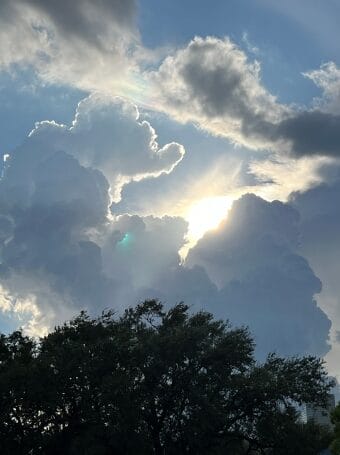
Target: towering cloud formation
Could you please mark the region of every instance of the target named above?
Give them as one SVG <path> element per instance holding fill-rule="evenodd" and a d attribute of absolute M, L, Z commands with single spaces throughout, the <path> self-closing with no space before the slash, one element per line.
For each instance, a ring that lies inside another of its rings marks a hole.
<path fill-rule="evenodd" d="M 332 351 L 328 357 L 329 363 L 333 369 L 337 371 L 340 348 L 338 335 L 340 328 L 339 305 L 339 297 L 340 293 L 339 276 L 340 232 L 340 219 L 339 196 L 340 188 L 339 169 L 326 167 L 328 184 L 323 184 L 302 194 L 296 193 L 291 196 L 291 203 L 301 212 L 301 249 L 310 262 L 313 268 L 322 280 L 323 284 L 323 289 L 319 300 L 322 307 L 328 313 L 332 320 L 332 336 L 333 342 Z"/>
<path fill-rule="evenodd" d="M 232 320 L 239 324 L 248 324 L 255 334 L 258 345 L 258 353 L 263 354 L 274 348 L 285 354 L 293 354 L 297 352 L 312 352 L 323 356 L 328 350 L 327 338 L 330 327 L 330 321 L 317 305 L 313 296 L 321 291 L 321 282 L 314 274 L 307 262 L 298 252 L 299 232 L 298 227 L 299 213 L 289 206 L 277 201 L 269 203 L 253 195 L 246 195 L 235 203 L 226 220 L 217 232 L 207 233 L 189 254 L 187 261 L 188 265 L 198 264 L 205 269 L 211 278 L 220 287 L 217 313 L 226 312 Z"/>
<path fill-rule="evenodd" d="M 83 167 L 100 170 L 108 181 L 112 190 L 112 194 L 118 198 L 122 184 L 134 179 L 141 179 L 147 176 L 157 176 L 164 172 L 170 172 L 182 158 L 184 154 L 184 150 L 182 146 L 176 143 L 165 144 L 161 149 L 156 141 L 157 137 L 154 130 L 148 122 L 139 120 L 139 113 L 136 106 L 118 97 L 110 98 L 92 95 L 79 103 L 74 121 L 71 127 L 47 121 L 38 123 L 23 146 L 18 148 L 11 156 L 6 172 L 4 182 L 9 182 L 13 178 L 16 182 L 16 188 L 19 179 L 22 193 L 18 198 L 28 198 L 30 194 L 31 180 L 37 166 L 58 151 L 62 151 L 74 157 Z M 15 197 L 11 188 L 11 194 L 6 197 Z"/>
<path fill-rule="evenodd" d="M 159 149 L 154 131 L 148 122 L 140 122 L 136 107 L 120 99 L 108 99 L 92 96 L 79 104 L 75 119 L 71 127 L 46 121 L 38 124 L 22 146 L 13 151 L 6 161 L 0 184 L 1 297 L 0 307 L 4 313 L 20 316 L 30 333 L 37 333 L 85 308 L 96 313 L 105 307 L 123 308 L 145 298 L 158 297 L 170 304 L 183 299 L 195 309 L 207 309 L 238 324 L 248 324 L 256 337 L 259 356 L 273 349 L 285 354 L 306 353 L 323 354 L 328 350 L 327 340 L 330 322 L 314 301 L 314 295 L 320 291 L 321 285 L 305 259 L 299 255 L 298 212 L 290 206 L 277 202 L 270 203 L 249 194 L 235 203 L 227 219 L 217 231 L 208 232 L 190 252 L 185 264 L 180 264 L 179 251 L 185 242 L 187 223 L 181 218 L 165 217 L 161 218 L 124 215 L 113 218 L 108 211 L 111 203 L 110 191 L 118 195 L 122 184 L 129 180 L 171 171 L 183 157 L 184 149 L 174 142 Z"/>
<path fill-rule="evenodd" d="M 122 184 L 131 179 L 168 172 L 182 159 L 185 150 L 177 143 L 168 144 L 162 148 L 158 147 L 155 133 L 149 123 L 139 121 L 137 108 L 121 99 L 104 99 L 92 96 L 80 103 L 72 127 L 45 121 L 37 125 L 24 144 L 13 152 L 7 161 L 0 184 L 0 206 L 1 274 L 5 299 L 8 303 L 8 294 L 12 295 L 12 300 L 29 302 L 33 315 L 45 317 L 47 323 L 55 318 L 55 311 L 61 319 L 83 306 L 101 308 L 111 304 L 123 285 L 113 273 L 106 273 L 102 259 L 101 243 L 108 244 L 111 230 L 116 232 L 111 243 L 113 248 L 124 233 L 121 229 L 122 221 L 116 224 L 109 218 L 110 191 L 118 196 Z M 124 289 L 129 290 L 130 282 Z M 39 315 L 36 308 L 41 310 Z"/>
<path fill-rule="evenodd" d="M 248 324 L 256 335 L 259 356 L 273 349 L 285 354 L 304 352 L 323 354 L 328 350 L 327 339 L 330 322 L 314 301 L 314 295 L 320 291 L 321 285 L 306 261 L 298 252 L 298 211 L 280 202 L 269 203 L 250 194 L 235 202 L 228 219 L 218 230 L 207 234 L 190 252 L 185 265 L 181 265 L 178 252 L 185 242 L 187 225 L 182 218 L 155 218 L 124 215 L 113 219 L 109 214 L 110 192 L 118 196 L 124 182 L 171 171 L 183 157 L 185 151 L 179 144 L 173 143 L 160 148 L 156 141 L 156 135 L 149 122 L 139 121 L 137 108 L 120 98 L 110 99 L 92 96 L 79 103 L 75 119 L 71 127 L 46 121 L 37 124 L 23 145 L 14 151 L 6 162 L 0 185 L 0 218 L 2 310 L 25 316 L 32 314 L 26 328 L 34 332 L 69 316 L 84 307 L 96 312 L 107 306 L 122 307 L 148 297 L 159 297 L 170 303 L 183 300 L 197 309 L 206 308 L 239 324 Z"/>

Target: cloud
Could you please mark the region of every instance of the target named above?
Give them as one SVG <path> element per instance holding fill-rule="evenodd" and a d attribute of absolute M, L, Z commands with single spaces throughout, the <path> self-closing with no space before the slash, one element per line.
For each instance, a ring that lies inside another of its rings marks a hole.
<path fill-rule="evenodd" d="M 241 50 L 227 37 L 223 40 L 212 37 L 204 38 L 197 37 L 184 48 L 179 50 L 165 59 L 158 70 L 150 73 L 149 77 L 158 92 L 159 107 L 172 115 L 179 121 L 185 122 L 192 121 L 218 135 L 224 135 L 233 141 L 252 148 L 265 147 L 267 142 L 264 137 L 256 137 L 257 123 L 272 122 L 280 118 L 282 109 L 276 102 L 275 97 L 268 93 L 262 85 L 260 78 L 260 66 L 257 61 L 249 62 L 245 53 Z M 254 133 L 248 137 L 242 133 L 245 124 L 250 124 Z"/>
<path fill-rule="evenodd" d="M 290 143 L 290 145 L 296 156 L 315 155 L 319 156 L 322 155 L 339 157 L 340 153 L 340 115 L 330 114 L 315 110 L 308 112 L 302 112 L 294 115 L 282 121 L 274 130 L 273 138 L 281 139 Z"/>
<path fill-rule="evenodd" d="M 315 83 L 322 91 L 322 96 L 314 99 L 314 106 L 327 113 L 338 114 L 340 113 L 340 70 L 334 62 L 328 62 L 321 65 L 319 69 L 310 71 L 303 73 L 305 77 L 306 77 Z"/>
<path fill-rule="evenodd" d="M 223 136 L 235 143 L 253 149 L 268 149 L 273 152 L 297 157 L 314 155 L 339 156 L 339 145 L 340 117 L 337 113 L 324 111 L 318 105 L 308 110 L 282 104 L 263 86 L 260 75 L 260 64 L 257 60 L 250 62 L 245 53 L 228 38 L 220 39 L 212 37 L 202 38 L 196 37 L 185 47 L 176 51 L 165 59 L 158 70 L 150 72 L 148 77 L 156 93 L 153 103 L 155 109 L 162 110 L 181 122 L 194 122 L 204 129 L 216 135 Z M 320 85 L 322 79 L 324 88 L 328 75 L 336 69 L 332 66 L 324 67 L 318 72 L 306 73 L 308 77 Z M 324 96 L 330 98 L 328 90 Z"/>
<path fill-rule="evenodd" d="M 33 67 L 41 78 L 51 83 L 66 84 L 83 90 L 119 94 L 138 100 L 143 104 L 168 114 L 179 122 L 193 122 L 213 134 L 227 138 L 236 144 L 257 150 L 261 149 L 297 157 L 321 155 L 339 156 L 339 129 L 340 121 L 337 104 L 329 94 L 334 92 L 334 76 L 336 69 L 334 64 L 323 65 L 319 70 L 307 72 L 306 76 L 323 88 L 325 101 L 308 109 L 284 105 L 269 92 L 261 81 L 261 66 L 257 60 L 250 61 L 246 54 L 228 38 L 196 37 L 181 49 L 172 51 L 154 72 L 146 70 L 146 60 L 153 60 L 153 67 L 157 66 L 157 50 L 147 50 L 141 45 L 136 24 L 136 3 L 132 0 L 104 0 L 95 4 L 90 1 L 58 2 L 38 0 L 19 0 L 15 2 L 6 0 L 1 4 L 0 25 L 0 68 L 10 70 L 18 67 Z M 325 110 L 325 104 L 333 107 Z"/>
<path fill-rule="evenodd" d="M 151 120 L 162 138 L 174 137 L 177 141 L 185 146 L 185 154 L 183 159 L 174 169 L 171 173 L 163 175 L 157 178 L 146 178 L 141 181 L 132 181 L 123 187 L 121 201 L 112 206 L 113 213 L 127 212 L 142 215 L 152 214 L 159 217 L 164 214 L 187 217 L 193 205 L 206 198 L 222 197 L 226 195 L 236 198 L 245 191 L 249 190 L 259 183 L 254 175 L 250 175 L 248 171 L 249 157 L 249 152 L 245 150 L 236 150 L 222 139 L 205 134 L 195 128 L 171 122 L 170 132 L 163 128 L 169 128 L 169 121 L 165 121 L 163 115 L 161 121 L 157 121 L 157 116 Z"/>
<path fill-rule="evenodd" d="M 15 152 L 19 155 L 26 154 L 30 179 L 21 188 L 21 181 L 23 162 L 13 157 L 2 178 L 0 194 L 13 194 L 12 199 L 4 197 L 1 203 L 0 235 L 1 241 L 1 276 L 4 311 L 24 318 L 27 330 L 35 333 L 67 318 L 84 308 L 96 313 L 105 307 L 124 308 L 146 298 L 160 298 L 170 305 L 183 299 L 195 310 L 206 309 L 236 324 L 249 324 L 258 342 L 257 354 L 262 356 L 272 349 L 284 354 L 310 353 L 322 355 L 328 351 L 327 340 L 330 322 L 314 301 L 314 295 L 320 291 L 321 285 L 305 259 L 298 254 L 299 233 L 298 226 L 299 215 L 295 209 L 279 202 L 269 203 L 255 196 L 248 195 L 235 202 L 228 219 L 218 230 L 207 234 L 191 251 L 185 264 L 180 263 L 179 251 L 185 243 L 187 223 L 180 217 L 144 217 L 127 215 L 107 217 L 109 203 L 108 182 L 100 171 L 81 165 L 77 159 L 63 151 L 56 151 L 44 156 L 44 146 L 38 154 L 37 146 L 48 142 L 31 142 L 31 136 L 21 150 Z"/>
<path fill-rule="evenodd" d="M 40 306 L 50 305 L 56 298 L 51 296 L 60 296 L 60 302 L 77 302 L 88 308 L 96 300 L 100 306 L 108 300 L 112 289 L 112 282 L 102 274 L 101 255 L 99 247 L 89 239 L 88 231 L 106 222 L 109 201 L 108 184 L 102 174 L 95 170 L 82 167 L 75 159 L 64 152 L 57 152 L 37 166 L 30 182 L 30 198 L 22 199 L 18 196 L 22 194 L 21 181 L 17 181 L 20 191 L 16 191 L 13 180 L 13 173 L 7 181 L 6 174 L 1 182 L 2 210 L 12 220 L 13 229 L 2 245 L 2 265 L 1 276 L 10 293 L 23 300 L 33 295 Z M 12 199 L 5 197 L 12 189 L 14 194 Z M 47 296 L 48 303 L 43 303 L 43 295 Z M 15 162 L 10 169 L 15 169 Z"/>
<path fill-rule="evenodd" d="M 9 69 L 13 65 L 32 65 L 43 79 L 53 82 L 72 85 L 85 90 L 92 90 L 100 86 L 109 90 L 125 85 L 129 77 L 127 70 L 132 68 L 134 64 L 127 54 L 134 47 L 138 46 L 139 37 L 136 27 L 136 5 L 134 0 L 104 0 L 97 2 L 86 0 L 63 1 L 23 0 L 14 1 L 6 0 L 0 4 L 0 67 Z"/>
<path fill-rule="evenodd" d="M 227 218 L 218 229 L 207 233 L 190 252 L 184 264 L 179 264 L 178 249 L 183 243 L 185 225 L 179 218 L 159 219 L 151 217 L 123 216 L 118 219 L 120 230 L 126 234 L 118 241 L 112 242 L 119 251 L 118 255 L 112 253 L 110 248 L 105 247 L 107 264 L 111 274 L 128 280 L 139 299 L 157 296 L 169 304 L 183 300 L 195 310 L 206 309 L 223 318 L 229 318 L 233 324 L 248 324 L 257 341 L 257 355 L 261 357 L 274 350 L 284 355 L 304 354 L 325 355 L 330 349 L 329 341 L 330 321 L 314 298 L 321 290 L 321 283 L 300 251 L 300 219 L 298 211 L 289 205 L 277 201 L 270 203 L 253 195 L 247 195 L 236 201 Z M 158 250 L 161 243 L 162 255 Z"/>
<path fill-rule="evenodd" d="M 185 157 L 177 167 L 169 174 L 164 174 L 157 178 L 147 178 L 137 182 L 133 181 L 123 187 L 121 201 L 111 207 L 114 214 L 125 212 L 142 215 L 153 214 L 160 217 L 164 214 L 187 217 L 193 206 L 198 204 L 202 199 L 211 198 L 226 198 L 237 199 L 243 195 L 250 192 L 270 201 L 276 200 L 287 201 L 292 191 L 304 191 L 322 182 L 325 178 L 321 171 L 324 166 L 333 166 L 337 163 L 335 158 L 309 156 L 298 158 L 287 156 L 274 156 L 267 152 L 252 152 L 240 147 L 234 147 L 221 138 L 206 134 L 192 126 L 177 124 L 164 134 L 164 128 L 168 126 L 163 115 L 161 122 L 158 115 L 153 115 L 152 122 L 162 136 L 166 138 L 173 137 L 180 143 L 185 145 Z M 171 127 L 175 123 L 170 121 Z M 287 178 L 294 174 L 294 178 Z"/>
<path fill-rule="evenodd" d="M 159 282 L 159 277 L 170 270 L 178 267 L 180 262 L 179 251 L 185 241 L 185 235 L 187 231 L 187 223 L 182 218 L 165 216 L 161 218 L 149 216 L 144 217 L 124 215 L 118 217 L 110 227 L 110 232 L 103 245 L 103 259 L 108 275 L 118 277 L 123 280 L 129 276 L 130 283 L 135 289 L 150 288 Z"/>
<path fill-rule="evenodd" d="M 233 204 L 226 219 L 217 231 L 208 232 L 189 253 L 187 264 L 198 264 L 205 267 L 212 279 L 221 287 L 232 280 L 245 276 L 260 264 L 266 264 L 272 262 L 283 251 L 293 250 L 298 245 L 298 223 L 299 215 L 297 211 L 281 202 L 277 201 L 270 203 L 252 194 L 247 194 Z M 262 247 L 266 247 L 261 254 L 260 253 Z"/>
<path fill-rule="evenodd" d="M 163 173 L 170 173 L 184 156 L 184 148 L 179 144 L 173 142 L 160 147 L 157 142 L 157 135 L 148 121 L 139 121 L 139 112 L 135 105 L 118 97 L 105 97 L 97 95 L 92 95 L 79 103 L 75 117 L 71 127 L 50 121 L 45 121 L 37 123 L 24 144 L 11 154 L 6 175 L 6 181 L 12 177 L 16 182 L 16 188 L 8 197 L 15 197 L 15 191 L 22 191 L 18 197 L 22 200 L 29 197 L 30 180 L 37 164 L 56 152 L 61 150 L 77 159 L 82 166 L 96 169 L 102 173 L 109 182 L 113 196 L 118 199 L 123 185 L 132 180 L 138 180 L 151 176 L 156 177 Z M 27 163 L 27 153 L 31 153 L 31 159 Z"/>
<path fill-rule="evenodd" d="M 61 29 L 68 37 L 78 37 L 90 44 L 100 47 L 105 46 L 101 40 L 103 32 L 103 28 L 111 28 L 113 23 L 116 28 L 127 28 L 133 30 L 136 10 L 136 5 L 134 0 L 103 0 L 96 4 L 88 0 L 76 0 L 70 3 L 66 0 L 62 0 L 56 3 L 52 0 L 24 0 L 23 3 L 31 7 L 42 15 L 46 14 L 57 28 Z"/>
<path fill-rule="evenodd" d="M 318 70 L 306 72 L 305 75 L 325 91 L 320 102 L 307 109 L 281 104 L 266 88 L 261 80 L 261 67 L 259 61 L 249 59 L 246 53 L 228 38 L 196 37 L 183 48 L 172 51 L 154 72 L 145 70 L 145 62 L 154 55 L 153 67 L 158 65 L 157 51 L 143 48 L 138 33 L 136 15 L 137 8 L 134 0 L 105 0 L 95 3 L 88 0 L 76 0 L 71 4 L 65 0 L 58 2 L 38 0 L 4 0 L 0 6 L 0 68 L 11 71 L 18 67 L 33 67 L 42 79 L 51 83 L 64 84 L 91 92 L 96 91 L 127 96 L 168 114 L 180 122 L 193 122 L 211 133 L 228 138 L 234 143 L 256 150 L 265 150 L 297 157 L 326 155 L 339 157 L 339 129 L 340 121 L 338 97 L 338 70 L 334 63 L 325 64 Z"/>
<path fill-rule="evenodd" d="M 340 228 L 340 211 L 339 207 L 340 179 L 339 166 L 333 166 L 324 167 L 325 180 L 329 183 L 324 183 L 304 193 L 294 193 L 291 197 L 291 202 L 299 211 L 301 215 L 300 229 L 301 233 L 301 250 L 308 259 L 314 269 L 323 282 L 323 289 L 318 300 L 323 310 L 328 314 L 332 321 L 332 350 L 327 357 L 328 363 L 331 371 L 338 373 L 338 361 L 340 348 L 337 342 L 337 336 L 340 326 L 339 301 L 340 290 L 339 281 Z"/>
<path fill-rule="evenodd" d="M 12 152 L 6 162 L 0 182 L 0 247 L 1 261 L 0 274 L 5 296 L 10 297 L 12 303 L 8 311 L 14 314 L 16 308 L 25 308 L 25 315 L 31 308 L 32 318 L 28 325 L 45 328 L 54 322 L 67 318 L 83 307 L 96 311 L 112 304 L 127 305 L 136 302 L 133 280 L 122 280 L 124 262 L 119 250 L 109 247 L 113 241 L 113 247 L 127 232 L 122 218 L 114 220 L 109 210 L 111 202 L 110 187 L 117 195 L 124 182 L 150 175 L 155 176 L 171 171 L 184 154 L 184 149 L 177 143 L 168 144 L 161 148 L 157 145 L 155 132 L 148 122 L 138 120 L 138 112 L 135 106 L 119 98 L 107 99 L 96 96 L 91 96 L 79 104 L 75 119 L 71 127 L 47 121 L 38 124 L 23 144 Z M 139 220 L 141 225 L 156 225 L 154 235 L 146 234 L 141 241 L 140 268 L 144 266 L 145 256 L 154 241 L 156 248 L 167 242 L 171 248 L 170 235 L 176 236 L 176 222 L 164 221 Z M 107 264 L 109 254 L 116 255 L 122 266 L 116 274 Z M 165 248 L 157 266 L 157 255 L 154 249 L 154 273 L 166 258 Z M 183 244 L 177 239 L 175 243 L 173 256 L 178 259 L 178 248 Z M 178 228 L 183 240 L 186 223 L 181 221 Z M 30 302 L 30 306 L 19 306 L 14 302 Z M 128 269 L 133 269 L 133 260 Z"/>
<path fill-rule="evenodd" d="M 289 355 L 305 352 L 323 355 L 328 352 L 329 346 L 327 341 L 331 323 L 327 316 L 318 306 L 314 298 L 321 291 L 321 283 L 299 251 L 299 213 L 289 205 L 276 201 L 270 203 L 253 195 L 246 195 L 234 203 L 226 219 L 218 230 L 207 233 L 189 253 L 185 264 L 190 267 L 197 265 L 205 269 L 212 281 L 218 285 L 219 291 L 218 303 L 213 303 L 216 314 L 227 314 L 235 324 L 248 324 L 255 335 L 258 355 L 262 356 L 270 350 L 276 350 L 282 354 Z"/>
<path fill-rule="evenodd" d="M 256 181 L 257 185 L 251 190 L 257 195 L 271 201 L 276 199 L 282 201 L 288 201 L 290 196 L 293 191 L 305 191 L 323 182 L 324 178 L 321 171 L 322 168 L 327 165 L 333 165 L 337 162 L 334 158 L 326 157 L 310 157 L 308 156 L 299 158 L 283 157 L 272 157 L 264 158 L 260 156 L 256 159 L 250 160 L 248 172 Z M 286 177 L 294 175 L 293 179 Z"/>
<path fill-rule="evenodd" d="M 18 322 L 25 332 L 31 336 L 38 336 L 48 332 L 48 327 L 44 327 L 42 324 L 42 317 L 41 312 L 36 304 L 34 296 L 33 298 L 19 299 L 21 298 L 14 299 L 5 288 L 0 285 L 0 321 L 2 329 L 7 328 L 8 331 L 17 330 Z"/>
<path fill-rule="evenodd" d="M 111 203 L 110 189 L 118 194 L 124 182 L 170 172 L 184 156 L 184 148 L 175 142 L 159 148 L 155 132 L 149 123 L 141 120 L 135 106 L 120 98 L 105 98 L 93 95 L 80 103 L 73 124 L 69 126 L 47 121 L 38 123 L 25 142 L 11 153 L 5 164 L 0 184 L 0 252 L 1 304 L 4 314 L 17 320 L 21 318 L 27 330 L 35 334 L 68 318 L 84 308 L 95 314 L 107 306 L 120 310 L 145 298 L 160 298 L 170 305 L 184 299 L 194 310 L 206 309 L 237 324 L 248 324 L 256 337 L 260 357 L 272 349 L 284 354 L 308 353 L 324 355 L 328 349 L 327 340 L 330 322 L 314 301 L 314 295 L 320 291 L 321 283 L 299 251 L 299 214 L 294 208 L 279 202 L 269 203 L 255 196 L 246 196 L 234 203 L 227 220 L 218 230 L 208 233 L 190 252 L 185 264 L 181 264 L 179 252 L 185 244 L 188 225 L 181 217 L 113 215 L 108 211 Z"/>

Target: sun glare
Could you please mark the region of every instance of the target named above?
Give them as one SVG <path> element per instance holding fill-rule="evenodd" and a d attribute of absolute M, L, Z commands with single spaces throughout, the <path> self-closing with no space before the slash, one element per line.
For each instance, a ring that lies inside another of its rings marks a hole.
<path fill-rule="evenodd" d="M 215 197 L 205 198 L 198 201 L 191 206 L 185 218 L 186 218 L 189 224 L 188 233 L 188 238 L 189 242 L 195 242 L 201 238 L 206 231 L 217 228 L 220 223 L 227 215 L 233 201 L 234 200 L 227 196 L 223 196 L 219 197 Z"/>

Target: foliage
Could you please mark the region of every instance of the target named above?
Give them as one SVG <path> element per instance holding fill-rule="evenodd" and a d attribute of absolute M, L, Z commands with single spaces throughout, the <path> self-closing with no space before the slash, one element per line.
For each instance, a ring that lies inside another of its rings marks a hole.
<path fill-rule="evenodd" d="M 333 455 L 340 455 L 340 404 L 339 402 L 333 411 L 331 417 L 332 422 L 334 426 L 334 437 L 333 441 L 331 445 L 331 451 Z"/>
<path fill-rule="evenodd" d="M 110 312 L 103 313 L 101 317 L 93 320 L 84 312 L 37 342 L 18 332 L 0 338 L 0 432 L 1 454 L 153 454 L 249 454 L 253 453 L 282 454 L 316 454 L 328 444 L 327 436 L 321 429 L 299 423 L 295 405 L 305 402 L 325 403 L 331 384 L 321 361 L 313 357 L 283 359 L 271 354 L 263 365 L 256 363 L 253 354 L 254 344 L 247 328 L 235 328 L 205 312 L 190 314 L 188 307 L 181 303 L 166 311 L 161 303 L 151 300 L 129 309 L 119 317 Z"/>

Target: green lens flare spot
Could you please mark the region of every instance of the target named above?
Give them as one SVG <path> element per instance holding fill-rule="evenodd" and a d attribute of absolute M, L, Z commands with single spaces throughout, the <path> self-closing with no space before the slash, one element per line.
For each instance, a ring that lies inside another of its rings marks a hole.
<path fill-rule="evenodd" d="M 133 241 L 133 237 L 131 233 L 125 233 L 124 237 L 117 243 L 117 246 L 122 248 L 126 248 L 131 245 L 132 241 Z"/>

